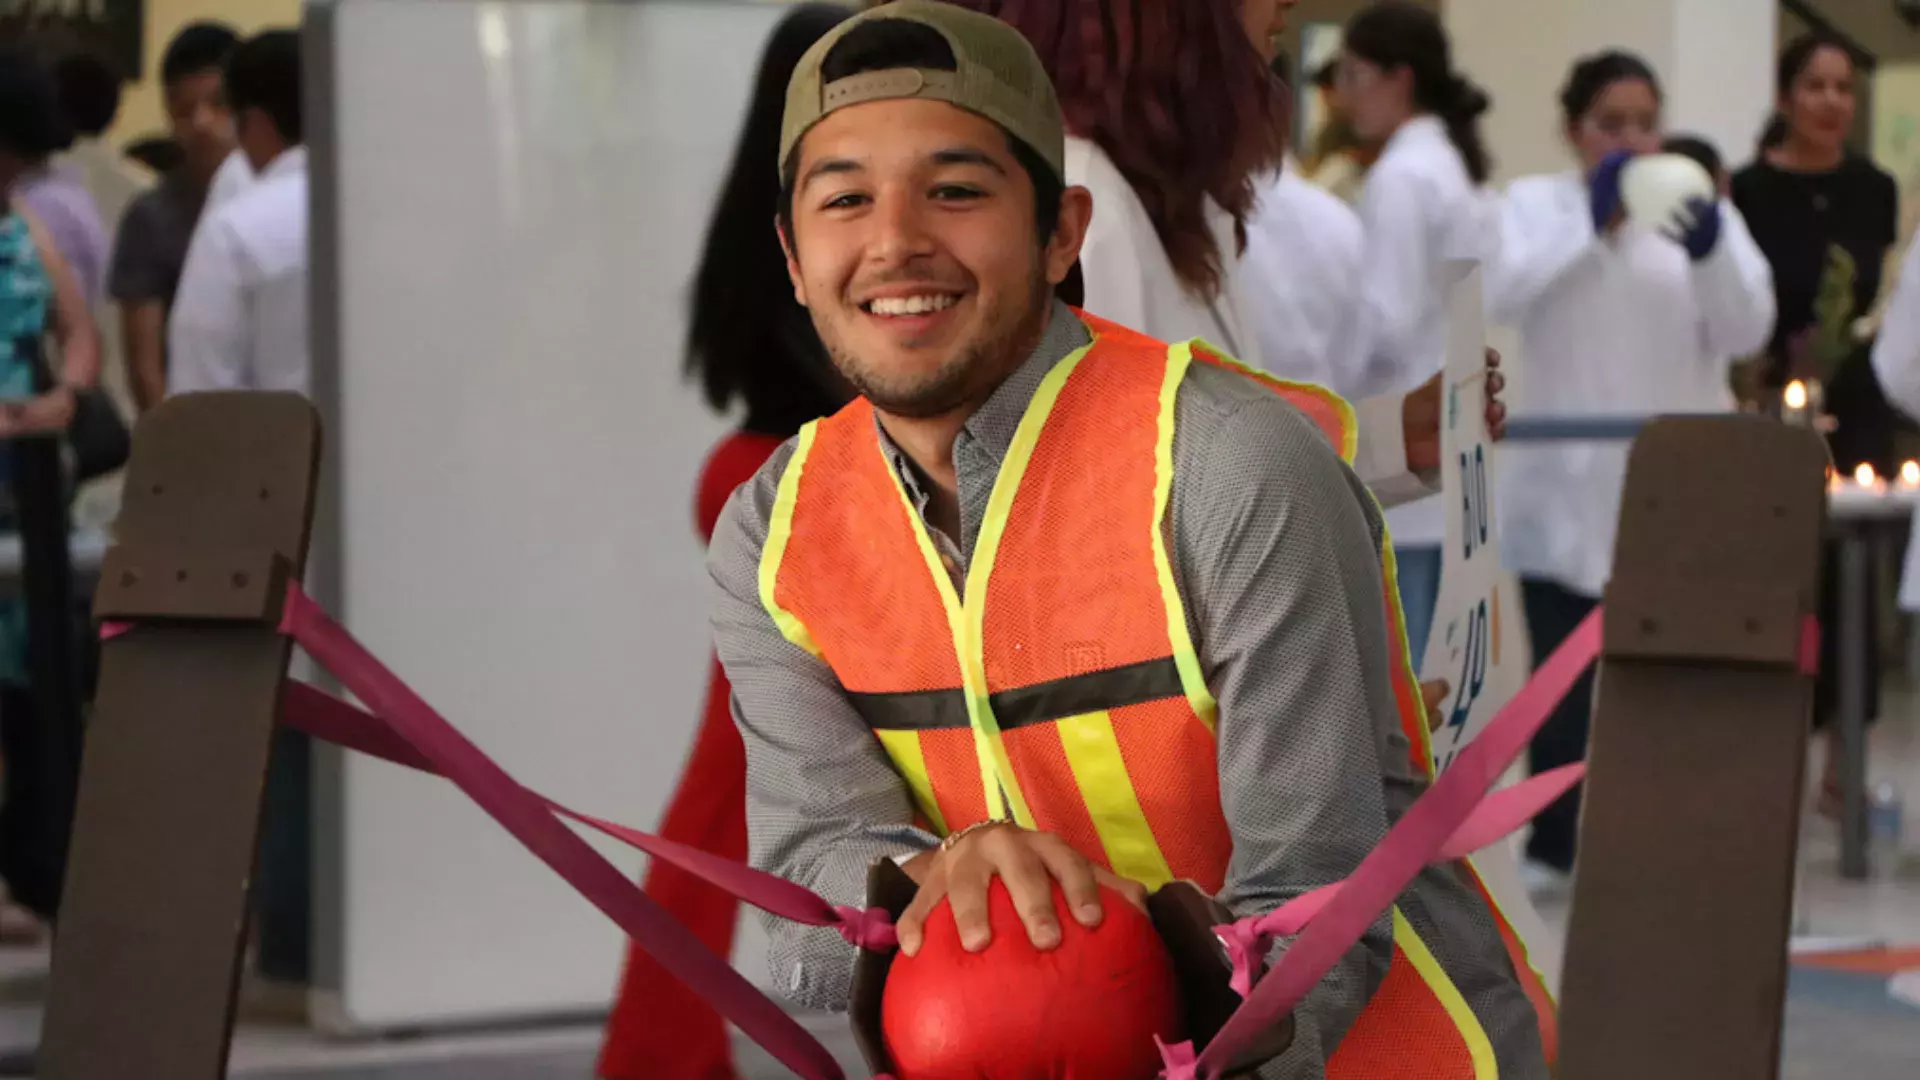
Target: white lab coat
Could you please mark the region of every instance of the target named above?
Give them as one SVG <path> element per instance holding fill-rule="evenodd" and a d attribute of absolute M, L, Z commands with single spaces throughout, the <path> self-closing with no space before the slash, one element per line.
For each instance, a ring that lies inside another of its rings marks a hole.
<path fill-rule="evenodd" d="M 1446 355 L 1446 264 L 1458 260 L 1485 260 L 1492 239 L 1490 200 L 1474 184 L 1441 119 L 1422 115 L 1404 123 L 1389 139 L 1366 179 L 1357 208 L 1365 233 L 1355 347 L 1361 372 L 1354 393 L 1365 396 L 1406 394 L 1443 369 Z M 1444 540 L 1444 510 L 1438 498 L 1426 498 L 1388 513 L 1387 521 L 1395 543 L 1410 547 L 1438 547 Z"/>
<path fill-rule="evenodd" d="M 1316 266 L 1261 266 L 1251 262 L 1254 224 L 1249 222 L 1249 257 L 1242 258 L 1231 215 L 1209 200 L 1207 218 L 1222 260 L 1223 286 L 1213 298 L 1198 297 L 1180 280 L 1138 195 L 1103 150 L 1089 139 L 1067 138 L 1067 183 L 1087 188 L 1093 195 L 1094 215 L 1081 254 L 1087 312 L 1170 343 L 1200 337 L 1229 353 L 1235 359 L 1289 379 L 1320 383 L 1345 395 L 1345 386 L 1322 382 L 1324 363 L 1304 372 L 1274 364 L 1263 348 L 1265 328 L 1242 317 L 1247 311 L 1265 319 L 1273 306 L 1276 283 L 1306 279 L 1320 272 Z M 1379 400 L 1356 402 L 1359 436 L 1354 469 L 1385 506 L 1431 491 L 1406 468 L 1400 394 Z"/>
<path fill-rule="evenodd" d="M 1910 244 L 1885 310 L 1870 360 L 1887 399 L 1911 418 L 1920 418 L 1920 243 Z M 1907 611 L 1920 611 L 1920 541 L 1920 512 L 1916 512 L 1914 532 L 1907 549 L 1899 595 L 1900 606 Z"/>
<path fill-rule="evenodd" d="M 1722 234 L 1716 250 L 1699 263 L 1648 223 L 1628 221 L 1609 239 L 1596 235 L 1585 178 L 1570 172 L 1515 180 L 1500 207 L 1500 243 L 1483 276 L 1489 317 L 1521 331 L 1521 353 L 1513 409 L 1517 414 L 1648 414 L 1730 411 L 1736 406 L 1727 382 L 1731 359 L 1758 351 L 1770 337 L 1775 311 L 1771 269 L 1735 207 L 1721 200 Z M 1522 576 L 1548 579 L 1585 596 L 1598 597 L 1608 579 L 1628 450 L 1627 443 L 1511 445 L 1502 454 L 1499 503 L 1504 563 Z"/>

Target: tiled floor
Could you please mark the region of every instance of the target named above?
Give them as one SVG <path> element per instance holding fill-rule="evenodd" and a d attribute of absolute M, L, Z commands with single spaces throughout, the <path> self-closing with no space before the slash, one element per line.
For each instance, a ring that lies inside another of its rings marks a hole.
<path fill-rule="evenodd" d="M 341 1044 L 282 1026 L 249 1024 L 236 1036 L 231 1075 L 249 1080 L 584 1080 L 591 1072 L 600 1032 L 592 1025 L 525 1031 Z M 1786 1080 L 1909 1080 L 1920 1072 L 1920 1009 L 1888 998 L 1881 980 L 1803 967 L 1796 969 L 1788 1008 L 1782 1077 Z M 1920 946 L 1920 858 L 1912 859 L 1893 879 L 1860 884 L 1841 881 L 1837 874 L 1837 837 L 1831 824 L 1810 816 L 1804 833 L 1800 918 L 1802 930 L 1810 935 Z M 1887 715 L 1873 733 L 1874 778 L 1897 781 L 1912 803 L 1920 803 L 1920 695 L 1896 690 L 1887 697 Z M 39 1024 L 38 996 L 44 984 L 45 955 L 38 950 L 0 950 L 0 1048 L 30 1045 Z M 1542 968 L 1556 972 L 1567 910 L 1565 895 L 1546 894 L 1537 905 L 1551 932 L 1535 945 Z M 832 1050 L 852 1076 L 865 1076 L 841 1017 L 809 1017 L 802 1021 Z M 741 1074 L 749 1080 L 773 1080 L 791 1075 L 755 1047 L 741 1043 Z M 1910 812 L 1909 846 L 1920 848 L 1920 805 Z"/>

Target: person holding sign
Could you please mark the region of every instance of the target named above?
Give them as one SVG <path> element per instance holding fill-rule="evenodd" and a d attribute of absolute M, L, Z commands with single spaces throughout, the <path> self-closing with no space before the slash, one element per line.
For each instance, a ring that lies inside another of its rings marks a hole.
<path fill-rule="evenodd" d="M 1426 727 L 1382 577 L 1381 516 L 1342 459 L 1355 433 L 1336 398 L 1249 372 L 1204 343 L 1169 344 L 1069 307 L 1053 295 L 1080 259 L 1094 199 L 1067 179 L 1065 121 L 1043 65 L 1016 29 L 949 3 L 901 0 L 846 21 L 808 53 L 790 83 L 782 141 L 780 230 L 794 287 L 836 366 L 862 397 L 787 443 L 727 504 L 711 545 L 715 637 L 746 749 L 752 862 L 842 905 L 862 905 L 872 864 L 893 858 L 920 890 L 896 927 L 905 954 L 919 953 L 929 912 L 945 903 L 969 953 L 991 948 L 987 892 L 1004 887 L 1035 950 L 1057 948 L 1065 919 L 1098 926 L 1108 907 L 1188 879 L 1238 914 L 1260 913 L 1350 873 L 1429 784 L 1408 746 Z M 1494 1062 L 1507 1080 L 1547 1076 L 1539 1028 L 1489 905 L 1451 865 L 1428 869 L 1295 1010 L 1295 1039 L 1268 1076 L 1404 1076 L 1404 1072 L 1341 1066 L 1343 1053 L 1422 1063 L 1422 1075 L 1467 1079 Z M 837 932 L 770 923 L 772 982 L 805 1005 L 845 1008 L 856 951 Z"/>
<path fill-rule="evenodd" d="M 1527 368 L 1517 407 L 1527 413 L 1637 415 L 1731 411 L 1735 406 L 1727 378 L 1733 359 L 1765 346 L 1775 311 L 1769 267 L 1734 206 L 1718 195 L 1711 178 L 1688 158 L 1648 158 L 1661 149 L 1662 93 L 1647 63 L 1626 52 L 1604 52 L 1575 63 L 1561 96 L 1566 136 L 1579 164 L 1575 170 L 1514 180 L 1501 206 L 1499 254 L 1485 267 L 1484 284 L 1489 316 L 1519 329 Z M 1522 596 L 1535 658 L 1547 656 L 1597 603 L 1608 577 L 1628 447 L 1623 443 L 1566 443 L 1512 449 L 1503 468 L 1501 523 L 1506 564 L 1522 577 Z M 1592 673 L 1564 701 L 1532 746 L 1531 765 L 1535 773 L 1584 759 L 1588 732 Z M 1564 873 L 1573 867 L 1578 809 L 1577 790 L 1537 819 L 1527 851 L 1534 862 Z M 1673 178 L 1668 198 L 1648 178 Z"/>

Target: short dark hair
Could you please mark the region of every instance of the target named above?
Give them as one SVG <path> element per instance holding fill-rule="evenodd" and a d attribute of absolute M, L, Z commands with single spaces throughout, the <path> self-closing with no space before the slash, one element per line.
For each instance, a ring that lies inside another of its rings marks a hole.
<path fill-rule="evenodd" d="M 236 113 L 251 108 L 258 108 L 267 115 L 282 138 L 290 144 L 302 143 L 300 41 L 298 32 L 289 28 L 264 31 L 236 47 L 228 61 L 225 76 L 225 86 L 230 107 Z"/>
<path fill-rule="evenodd" d="M 55 65 L 54 74 L 60 106 L 67 122 L 77 133 L 89 136 L 99 136 L 112 124 L 120 103 L 123 79 L 118 68 L 101 54 L 91 49 L 81 49 L 62 55 Z"/>
<path fill-rule="evenodd" d="M 881 19 L 859 24 L 842 37 L 821 61 L 822 84 L 869 72 L 905 68 L 955 72 L 959 65 L 950 45 L 940 33 L 929 26 L 905 20 Z M 1042 244 L 1052 237 L 1059 220 L 1066 185 L 1038 151 L 1010 133 L 1005 133 L 1010 150 L 1030 178 L 1034 189 L 1036 230 Z M 783 168 L 779 213 L 781 224 L 791 237 L 793 197 L 800 155 L 796 151 Z"/>
<path fill-rule="evenodd" d="M 21 46 L 0 46 L 0 148 L 30 162 L 36 162 L 72 144 L 72 132 L 60 114 L 55 86 L 51 74 L 37 56 Z"/>
<path fill-rule="evenodd" d="M 1662 151 L 1687 157 L 1701 165 L 1717 183 L 1724 170 L 1723 158 L 1713 144 L 1704 137 L 1691 134 L 1675 134 L 1664 139 Z"/>
<path fill-rule="evenodd" d="M 175 35 L 166 48 L 161 65 L 162 85 L 168 85 L 197 74 L 221 72 L 239 40 L 235 31 L 226 24 L 208 21 L 196 21 L 185 26 Z"/>
<path fill-rule="evenodd" d="M 128 157 L 141 163 L 157 174 L 167 174 L 184 162 L 184 153 L 176 141 L 166 136 L 151 136 L 134 141 L 126 146 L 124 152 Z"/>
<path fill-rule="evenodd" d="M 1611 50 L 1583 57 L 1574 64 L 1560 95 L 1560 101 L 1567 124 L 1573 125 L 1582 119 L 1608 87 L 1621 81 L 1640 81 L 1646 83 L 1658 101 L 1663 99 L 1663 92 L 1657 77 L 1651 67 L 1637 55 L 1625 51 Z"/>

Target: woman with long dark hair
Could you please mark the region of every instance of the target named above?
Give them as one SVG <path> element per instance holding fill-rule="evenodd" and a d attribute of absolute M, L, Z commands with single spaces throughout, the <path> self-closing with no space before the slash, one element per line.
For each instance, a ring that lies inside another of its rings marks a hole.
<path fill-rule="evenodd" d="M 1901 424 L 1872 369 L 1870 344 L 1856 329 L 1875 304 L 1898 227 L 1898 194 L 1895 179 L 1846 145 L 1856 119 L 1858 67 L 1854 55 L 1841 39 L 1815 33 L 1796 38 L 1781 52 L 1776 73 L 1776 112 L 1763 135 L 1757 160 L 1734 176 L 1733 199 L 1772 266 L 1778 318 L 1759 365 L 1758 383 L 1763 396 L 1774 396 L 1791 380 L 1819 380 L 1826 410 L 1838 423 L 1828 438 L 1835 466 L 1847 474 L 1865 462 L 1885 477 L 1895 468 L 1895 436 Z M 1836 706 L 1837 634 L 1825 634 L 1816 697 L 1816 725 L 1825 729 Z M 1823 625 L 1837 617 L 1837 553 L 1829 549 L 1823 571 Z M 1830 752 L 1821 797 L 1822 809 L 1838 812 L 1837 756 Z M 1868 649 L 1868 716 L 1877 714 L 1879 677 L 1877 650 Z"/>
<path fill-rule="evenodd" d="M 1767 264 L 1732 205 L 1706 198 L 1663 221 L 1628 220 L 1621 208 L 1620 175 L 1634 156 L 1661 150 L 1663 92 L 1654 71 L 1636 55 L 1612 50 L 1582 58 L 1572 68 L 1559 100 L 1575 169 L 1514 180 L 1502 204 L 1499 247 L 1483 277 L 1489 314 L 1519 329 L 1529 374 L 1520 388 L 1524 410 L 1546 414 L 1638 414 L 1726 412 L 1735 408 L 1727 377 L 1732 360 L 1761 348 L 1773 323 L 1772 284 Z M 1535 662 L 1544 661 L 1596 606 L 1609 574 L 1628 450 L 1624 445 L 1523 446 L 1503 459 L 1500 507 L 1505 564 L 1521 576 L 1526 620 Z M 1530 764 L 1535 774 L 1586 758 L 1593 680 L 1590 673 L 1564 700 L 1532 744 Z M 1535 820 L 1526 853 L 1536 864 L 1564 874 L 1573 869 L 1579 800 L 1572 792 Z"/>
<path fill-rule="evenodd" d="M 730 494 L 806 423 L 837 410 L 853 396 L 834 370 L 805 310 L 795 300 L 774 226 L 781 188 L 775 166 L 788 81 L 805 51 L 851 13 L 837 4 L 816 3 L 796 7 L 778 24 L 765 49 L 729 176 L 716 204 L 693 287 L 686 367 L 716 412 L 744 406 L 742 428 L 718 444 L 702 472 L 695 501 L 696 525 L 707 541 Z M 637 948 L 631 947 L 597 1072 L 605 1080 L 731 1080 L 735 1075 L 726 1024 L 717 1012 Z M 706 706 L 689 759 L 659 828 L 661 835 L 741 863 L 747 861 L 745 750 L 730 713 L 730 688 L 717 659 L 711 667 Z M 730 895 L 657 860 L 648 868 L 645 891 L 721 957 L 730 955 L 739 906 Z"/>
<path fill-rule="evenodd" d="M 1490 105 L 1486 95 L 1452 66 L 1450 44 L 1437 15 L 1401 0 L 1385 0 L 1357 14 L 1346 27 L 1338 77 L 1341 99 L 1357 135 L 1382 150 L 1368 174 L 1357 208 L 1366 231 L 1358 330 L 1362 393 L 1404 393 L 1427 382 L 1445 366 L 1446 262 L 1482 259 L 1491 227 L 1489 202 L 1481 191 L 1491 167 L 1477 121 Z M 1423 657 L 1438 594 L 1444 527 L 1440 500 L 1430 498 L 1388 513 L 1388 526 L 1394 537 L 1399 587 L 1414 657 Z"/>

